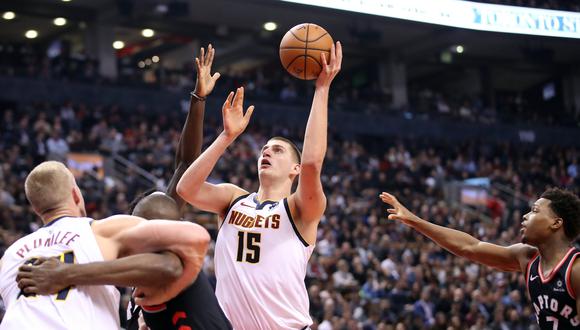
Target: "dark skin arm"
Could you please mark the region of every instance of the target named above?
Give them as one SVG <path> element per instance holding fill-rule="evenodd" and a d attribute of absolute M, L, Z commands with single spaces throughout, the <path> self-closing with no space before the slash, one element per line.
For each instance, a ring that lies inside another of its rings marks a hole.
<path fill-rule="evenodd" d="M 182 132 L 177 149 L 175 160 L 175 171 L 168 185 L 166 193 L 175 200 L 181 211 L 186 202 L 177 194 L 176 190 L 177 184 L 185 171 L 201 153 L 203 141 L 203 124 L 205 105 L 205 101 L 202 101 L 192 96 L 190 102 L 190 108 Z M 196 63 L 197 79 L 194 93 L 201 98 L 207 97 L 212 91 L 216 82 L 221 75 L 217 72 L 211 75 L 211 68 L 215 54 L 215 50 L 210 43 L 206 54 L 205 48 L 201 48 L 200 57 L 195 59 Z"/>
<path fill-rule="evenodd" d="M 56 292 L 71 285 L 102 285 L 107 284 L 121 286 L 155 287 L 176 280 L 181 274 L 183 269 L 178 257 L 174 254 L 169 252 L 162 254 L 149 254 L 137 255 L 112 261 L 80 265 L 68 265 L 51 261 L 35 266 L 23 266 L 19 273 L 19 288 L 30 287 L 25 292 L 44 294 L 49 291 Z M 192 97 L 190 103 L 190 107 L 176 153 L 176 169 L 167 189 L 167 194 L 173 197 L 181 210 L 185 202 L 175 192 L 177 183 L 187 168 L 200 154 L 203 141 L 203 121 L 205 102 Z M 220 74 L 216 73 L 211 76 L 210 72 L 215 52 L 210 44 L 207 53 L 201 47 L 200 58 L 196 58 L 197 79 L 194 93 L 201 98 L 205 98 L 211 93 Z"/>
<path fill-rule="evenodd" d="M 65 264 L 54 258 L 40 259 L 33 265 L 24 265 L 20 267 L 16 280 L 20 289 L 27 293 L 44 295 L 54 294 L 63 289 L 73 285 L 111 285 L 128 287 L 133 286 L 155 287 L 162 283 L 169 283 L 178 279 L 182 273 L 183 268 L 180 259 L 173 253 L 168 252 L 164 253 L 145 253 L 110 261 L 84 264 Z"/>
<path fill-rule="evenodd" d="M 481 241 L 474 237 L 466 233 L 454 229 L 448 228 L 431 223 L 418 217 L 407 209 L 393 196 L 387 193 L 383 192 L 380 196 L 383 202 L 392 206 L 392 208 L 388 210 L 389 214 L 388 219 L 401 221 L 401 222 L 433 240 L 439 246 L 456 255 L 478 263 L 508 272 L 521 272 L 525 274 L 528 261 L 536 254 L 537 249 L 528 245 L 520 243 L 509 246 L 503 246 Z"/>

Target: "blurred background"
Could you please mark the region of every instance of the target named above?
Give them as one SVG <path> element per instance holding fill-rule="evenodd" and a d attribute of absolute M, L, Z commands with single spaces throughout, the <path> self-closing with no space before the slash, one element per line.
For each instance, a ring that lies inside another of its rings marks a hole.
<path fill-rule="evenodd" d="M 210 177 L 213 182 L 232 182 L 249 190 L 257 189 L 257 159 L 260 146 L 272 135 L 288 136 L 299 144 L 302 140 L 314 84 L 294 79 L 280 65 L 277 48 L 284 33 L 299 23 L 310 22 L 323 26 L 344 48 L 343 69 L 333 84 L 330 101 L 328 151 L 322 177 L 329 204 L 319 228 L 318 242 L 306 277 L 315 329 L 535 329 L 536 323 L 521 274 L 503 273 L 458 259 L 402 225 L 388 221 L 377 195 L 388 190 L 424 219 L 468 232 L 478 238 L 502 244 L 518 243 L 521 217 L 544 189 L 555 186 L 579 192 L 578 168 L 580 128 L 580 2 L 563 0 L 433 1 L 162 0 L 2 0 L 0 6 L 0 250 L 41 225 L 24 198 L 23 180 L 36 163 L 49 159 L 61 160 L 73 169 L 85 196 L 89 216 L 99 218 L 126 211 L 135 196 L 151 187 L 164 188 L 173 173 L 173 158 L 195 81 L 194 58 L 209 42 L 217 49 L 213 69 L 223 74 L 206 104 L 205 143 L 210 143 L 221 130 L 221 104 L 230 90 L 244 85 L 248 104 L 257 106 L 248 130 L 226 153 Z M 203 224 L 215 238 L 215 217 L 190 208 L 185 217 Z M 213 254 L 210 250 L 205 269 L 213 277 Z"/>

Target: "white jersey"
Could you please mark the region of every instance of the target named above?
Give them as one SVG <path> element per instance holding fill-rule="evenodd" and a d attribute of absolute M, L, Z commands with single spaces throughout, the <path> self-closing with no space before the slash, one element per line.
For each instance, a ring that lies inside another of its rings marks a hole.
<path fill-rule="evenodd" d="M 215 249 L 216 295 L 223 310 L 235 329 L 302 329 L 313 324 L 309 312 L 309 303 L 308 294 L 304 283 L 308 261 L 314 248 L 306 243 L 297 230 L 290 214 L 287 198 L 276 202 L 267 201 L 259 204 L 255 193 L 238 198 L 230 207 L 218 233 Z"/>
<path fill-rule="evenodd" d="M 24 296 L 19 289 L 16 282 L 18 268 L 25 263 L 31 261 L 36 257 L 60 257 L 61 261 L 68 263 L 86 263 L 103 261 L 103 257 L 90 225 L 92 218 L 63 217 L 53 221 L 35 232 L 20 239 L 9 247 L 2 258 L 2 263 L 0 271 L 0 293 L 6 306 L 6 313 L 0 325 L 0 329 L 41 329 L 45 330 L 54 329 L 119 329 L 119 322 L 118 311 L 120 294 L 114 286 L 78 286 L 63 290 L 56 294 L 48 296 Z"/>

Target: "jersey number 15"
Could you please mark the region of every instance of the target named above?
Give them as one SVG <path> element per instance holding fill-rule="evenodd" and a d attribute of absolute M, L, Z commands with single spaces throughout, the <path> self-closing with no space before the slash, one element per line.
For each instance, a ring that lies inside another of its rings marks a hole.
<path fill-rule="evenodd" d="M 241 262 L 247 261 L 246 262 L 255 264 L 259 262 L 260 256 L 260 250 L 261 234 L 249 232 L 239 231 L 238 234 L 238 243 L 237 256 L 236 261 Z"/>

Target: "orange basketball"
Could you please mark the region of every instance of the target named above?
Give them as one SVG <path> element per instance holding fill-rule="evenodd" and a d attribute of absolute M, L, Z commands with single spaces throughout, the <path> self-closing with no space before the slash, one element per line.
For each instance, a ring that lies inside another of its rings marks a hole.
<path fill-rule="evenodd" d="M 281 40 L 279 53 L 281 62 L 285 69 L 292 75 L 297 78 L 305 80 L 312 80 L 317 78 L 320 73 L 322 68 L 321 57 L 321 53 L 325 53 L 327 61 L 329 61 L 330 51 L 333 40 L 326 30 L 315 24 L 305 23 L 296 26 L 289 30 Z"/>

